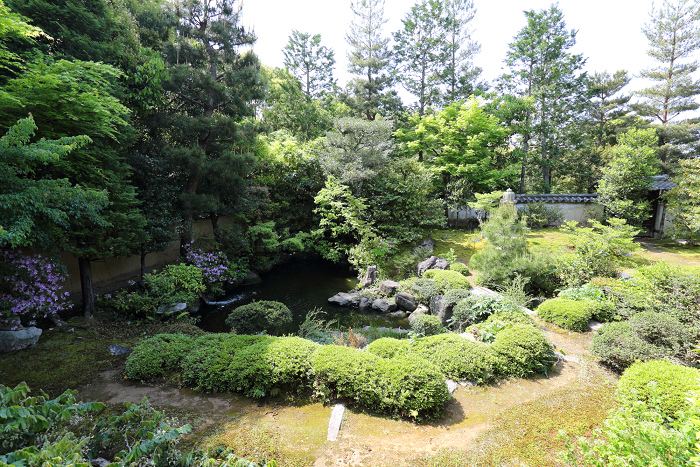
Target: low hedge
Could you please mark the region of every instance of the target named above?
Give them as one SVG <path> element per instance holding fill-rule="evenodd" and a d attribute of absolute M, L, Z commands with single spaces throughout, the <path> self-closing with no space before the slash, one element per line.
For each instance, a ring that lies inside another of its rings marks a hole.
<path fill-rule="evenodd" d="M 524 324 L 534 326 L 536 325 L 535 320 L 523 310 L 505 310 L 501 311 L 498 311 L 492 314 L 482 323 L 487 325 L 500 322 L 505 323 Z"/>
<path fill-rule="evenodd" d="M 551 345 L 540 331 L 532 326 L 524 324 L 513 324 L 498 333 L 491 348 L 498 360 L 498 369 L 500 374 L 507 377 L 526 377 L 539 372 L 546 372 L 547 368 L 554 362 L 553 350 Z"/>
<path fill-rule="evenodd" d="M 492 381 L 497 374 L 498 361 L 489 345 L 469 340 L 454 334 L 442 334 L 415 340 L 415 344 L 410 348 L 410 352 L 415 354 L 434 364 L 443 371 L 446 377 L 460 381 L 472 381 L 480 384 Z"/>
<path fill-rule="evenodd" d="M 546 301 L 539 305 L 537 309 L 537 316 L 546 321 L 568 330 L 580 332 L 584 332 L 588 330 L 589 324 L 592 314 L 587 301 L 579 301 L 560 298 L 556 298 Z"/>
<path fill-rule="evenodd" d="M 408 350 L 411 342 L 405 339 L 385 338 L 380 338 L 370 343 L 365 350 L 368 352 L 383 358 L 392 358 L 399 355 L 405 354 Z"/>
<path fill-rule="evenodd" d="M 700 392 L 700 370 L 680 365 L 667 360 L 656 360 L 652 361 L 635 363 L 627 369 L 621 377 L 618 384 L 618 397 L 621 403 L 626 406 L 632 406 L 635 401 L 641 401 L 648 405 L 650 409 L 659 411 L 667 416 L 672 417 L 679 411 L 688 407 L 687 399 L 693 392 L 696 397 Z"/>
<path fill-rule="evenodd" d="M 443 291 L 454 289 L 470 288 L 469 280 L 464 275 L 457 271 L 449 270 L 429 269 L 423 274 L 423 278 L 427 279 L 431 279 L 437 282 L 441 287 Z"/>
<path fill-rule="evenodd" d="M 439 317 L 432 315 L 420 315 L 413 319 L 410 324 L 412 331 L 422 336 L 432 336 L 440 333 L 442 329 L 442 322 Z"/>
<path fill-rule="evenodd" d="M 195 338 L 184 334 L 160 334 L 142 341 L 127 358 L 125 372 L 126 376 L 130 379 L 144 381 L 155 379 L 169 372 L 179 372 L 181 362 L 194 346 Z"/>

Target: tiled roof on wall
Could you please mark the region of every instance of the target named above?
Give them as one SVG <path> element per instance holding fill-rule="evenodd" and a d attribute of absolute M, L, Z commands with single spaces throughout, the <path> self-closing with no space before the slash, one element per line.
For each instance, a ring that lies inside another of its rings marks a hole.
<path fill-rule="evenodd" d="M 517 204 L 538 203 L 538 202 L 547 203 L 562 203 L 571 204 L 594 203 L 599 195 L 597 194 L 515 194 L 515 200 Z"/>
<path fill-rule="evenodd" d="M 669 174 L 664 174 L 662 175 L 652 176 L 652 183 L 649 189 L 650 191 L 659 190 L 669 190 L 677 186 L 677 184 L 670 180 Z"/>

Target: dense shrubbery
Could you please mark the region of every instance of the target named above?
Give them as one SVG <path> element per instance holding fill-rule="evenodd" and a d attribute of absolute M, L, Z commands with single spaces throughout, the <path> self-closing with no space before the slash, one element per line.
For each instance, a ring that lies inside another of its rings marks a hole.
<path fill-rule="evenodd" d="M 465 276 L 466 276 L 470 275 L 469 268 L 466 264 L 459 262 L 454 262 L 449 265 L 449 270 L 457 272 Z"/>
<path fill-rule="evenodd" d="M 416 354 L 440 368 L 447 377 L 459 381 L 472 381 L 480 384 L 491 381 L 496 377 L 498 363 L 496 357 L 487 344 L 471 341 L 454 334 L 441 334 L 417 340 L 415 344 L 410 348 L 411 352 Z"/>
<path fill-rule="evenodd" d="M 389 358 L 406 353 L 408 350 L 411 343 L 407 340 L 391 338 L 381 338 L 372 342 L 367 346 L 366 351 L 383 358 Z"/>
<path fill-rule="evenodd" d="M 411 321 L 411 329 L 417 334 L 421 336 L 432 336 L 440 333 L 442 329 L 442 322 L 437 316 L 431 315 L 419 315 Z"/>
<path fill-rule="evenodd" d="M 601 362 L 618 371 L 622 371 L 636 361 L 646 361 L 664 357 L 665 353 L 661 349 L 656 347 L 643 339 L 635 333 L 629 322 L 615 322 L 606 324 L 599 329 L 593 338 L 591 346 L 591 352 L 601 358 Z"/>
<path fill-rule="evenodd" d="M 420 300 L 427 303 L 432 297 L 442 294 L 442 289 L 439 283 L 433 280 L 424 278 L 414 280 L 408 280 L 404 283 L 410 287 L 410 292 L 412 293 Z"/>
<path fill-rule="evenodd" d="M 127 360 L 125 373 L 128 378 L 136 380 L 150 380 L 171 372 L 179 371 L 183 359 L 189 352 L 193 346 L 194 338 L 184 334 L 160 334 L 142 341 Z"/>
<path fill-rule="evenodd" d="M 558 298 L 565 298 L 571 300 L 595 300 L 600 301 L 605 299 L 605 293 L 600 289 L 590 285 L 584 285 L 577 287 L 572 287 L 562 290 L 558 294 Z"/>
<path fill-rule="evenodd" d="M 235 308 L 228 316 L 225 321 L 227 326 L 231 327 L 231 332 L 239 334 L 253 334 L 261 332 L 277 332 L 283 327 L 291 323 L 292 319 L 291 312 L 287 306 L 282 303 L 273 301 L 258 301 Z"/>
<path fill-rule="evenodd" d="M 499 360 L 499 373 L 504 376 L 526 377 L 536 373 L 546 373 L 555 362 L 552 346 L 538 329 L 524 324 L 515 324 L 504 329 L 496 335 L 492 348 Z"/>
<path fill-rule="evenodd" d="M 664 416 L 673 417 L 680 411 L 688 408 L 688 398 L 700 396 L 700 370 L 683 366 L 667 360 L 654 360 L 656 361 L 638 362 L 633 364 L 623 373 L 618 384 L 618 397 L 623 405 L 632 406 L 636 400 L 656 407 Z"/>
<path fill-rule="evenodd" d="M 573 331 L 584 332 L 588 330 L 590 320 L 592 316 L 588 300 L 583 300 L 579 301 L 560 298 L 544 301 L 537 309 L 537 316 L 545 321 L 555 324 L 559 327 Z"/>
<path fill-rule="evenodd" d="M 547 226 L 560 224 L 564 218 L 562 209 L 557 206 L 549 206 L 542 202 L 526 204 L 524 208 L 518 210 L 519 218 L 524 220 L 529 228 L 541 228 Z"/>
<path fill-rule="evenodd" d="M 477 296 L 471 295 L 459 301 L 453 308 L 452 326 L 456 329 L 461 329 L 465 326 L 482 322 L 489 318 L 492 314 L 500 312 L 522 312 L 518 306 L 512 304 L 497 296 Z"/>

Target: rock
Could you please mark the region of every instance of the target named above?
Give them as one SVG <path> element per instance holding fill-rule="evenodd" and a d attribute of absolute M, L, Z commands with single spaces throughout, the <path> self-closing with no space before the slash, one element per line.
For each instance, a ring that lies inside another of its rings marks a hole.
<path fill-rule="evenodd" d="M 423 261 L 417 264 L 417 275 L 422 278 L 423 273 L 428 270 L 432 267 L 437 259 L 437 257 L 435 256 L 430 256 L 430 257 Z"/>
<path fill-rule="evenodd" d="M 452 380 L 448 379 L 446 382 L 450 395 L 451 395 L 459 388 L 459 384 L 456 382 Z"/>
<path fill-rule="evenodd" d="M 408 318 L 410 324 L 417 317 L 421 315 L 431 314 L 430 313 L 429 308 L 424 305 L 419 305 L 414 312 L 411 313 Z"/>
<path fill-rule="evenodd" d="M 460 337 L 467 339 L 467 340 L 476 341 L 476 338 L 472 332 L 465 332 L 461 334 L 460 333 Z"/>
<path fill-rule="evenodd" d="M 188 306 L 187 303 L 172 303 L 166 305 L 160 306 L 157 310 L 157 314 L 161 314 L 170 315 L 186 310 Z"/>
<path fill-rule="evenodd" d="M 352 293 L 340 292 L 328 299 L 328 302 L 342 306 L 357 306 L 360 301 L 360 296 L 356 293 Z"/>
<path fill-rule="evenodd" d="M 93 467 L 105 467 L 110 466 L 111 462 L 104 458 L 100 457 L 93 459 L 90 462 Z"/>
<path fill-rule="evenodd" d="M 444 304 L 443 296 L 435 296 L 430 299 L 430 310 L 432 314 L 440 318 L 443 326 L 447 326 L 449 321 L 452 317 L 452 307 L 448 307 Z"/>
<path fill-rule="evenodd" d="M 434 242 L 430 239 L 426 239 L 419 245 L 415 247 L 412 251 L 415 255 L 422 252 L 427 252 L 425 253 L 432 252 L 432 251 L 434 247 Z"/>
<path fill-rule="evenodd" d="M 30 327 L 26 328 L 21 328 L 16 330 L 4 331 L 0 331 L 0 352 L 5 352 L 9 351 L 20 350 L 35 344 L 38 340 L 42 333 L 42 330 L 36 327 Z"/>
<path fill-rule="evenodd" d="M 371 308 L 381 312 L 386 313 L 396 311 L 397 307 L 396 303 L 389 301 L 385 299 L 379 298 L 372 301 Z"/>
<path fill-rule="evenodd" d="M 602 327 L 604 323 L 600 323 L 600 322 L 594 320 L 590 320 L 589 323 L 589 329 L 593 331 L 596 331 Z"/>
<path fill-rule="evenodd" d="M 396 292 L 400 286 L 401 285 L 397 282 L 389 280 L 385 280 L 387 281 L 383 281 L 379 284 L 379 288 L 382 293 L 389 295 L 396 293 Z"/>
<path fill-rule="evenodd" d="M 620 272 L 618 276 L 619 278 L 624 280 L 631 279 L 632 277 L 631 275 L 625 272 Z"/>
<path fill-rule="evenodd" d="M 395 333 L 406 334 L 410 332 L 409 330 L 405 330 L 399 327 L 400 328 L 394 328 L 390 330 Z"/>
<path fill-rule="evenodd" d="M 405 311 L 399 310 L 394 312 L 388 313 L 388 316 L 392 318 L 401 319 L 406 318 L 407 314 Z"/>
<path fill-rule="evenodd" d="M 366 297 L 361 297 L 359 303 L 359 310 L 363 312 L 370 310 L 371 306 L 371 301 Z"/>
<path fill-rule="evenodd" d="M 375 266 L 368 266 L 364 276 L 360 281 L 359 284 L 363 288 L 373 284 L 378 278 L 377 267 Z"/>
<path fill-rule="evenodd" d="M 416 298 L 412 295 L 408 293 L 404 292 L 398 292 L 394 298 L 397 305 L 400 309 L 405 311 L 412 312 L 417 308 L 418 304 Z"/>
<path fill-rule="evenodd" d="M 430 269 L 437 269 L 444 270 L 448 268 L 449 264 L 447 260 L 442 258 L 437 258 L 436 260 Z"/>
<path fill-rule="evenodd" d="M 61 328 L 60 327 L 60 331 L 66 333 L 73 333 L 75 332 L 75 328 L 73 327 L 69 327 L 65 326 Z"/>
<path fill-rule="evenodd" d="M 255 272 L 251 271 L 248 271 L 242 281 L 242 285 L 250 285 L 259 284 L 263 282 L 259 275 Z"/>
<path fill-rule="evenodd" d="M 132 350 L 128 348 L 122 346 L 118 344 L 113 344 L 108 347 L 109 352 L 110 351 L 111 355 L 119 355 L 132 353 Z"/>

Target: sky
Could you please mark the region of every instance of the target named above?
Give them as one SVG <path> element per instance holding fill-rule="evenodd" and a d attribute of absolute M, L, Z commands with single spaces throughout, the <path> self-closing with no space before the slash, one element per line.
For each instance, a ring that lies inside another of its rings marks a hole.
<path fill-rule="evenodd" d="M 582 53 L 587 60 L 585 68 L 589 73 L 624 69 L 635 76 L 643 69 L 655 65 L 647 55 L 648 41 L 640 29 L 648 22 L 653 0 L 559 0 L 558 5 L 563 12 L 567 28 L 577 30 L 576 45 L 570 50 L 574 53 Z M 350 0 L 243 0 L 243 24 L 254 30 L 258 38 L 254 49 L 264 65 L 284 67 L 282 51 L 293 29 L 322 36 L 322 44 L 334 49 L 336 61 L 334 75 L 342 86 L 352 77 L 347 71 L 347 45 L 345 35 L 353 15 L 350 9 Z M 473 23 L 473 38 L 481 44 L 481 51 L 474 59 L 475 65 L 483 69 L 482 78 L 491 81 L 502 74 L 509 43 L 526 24 L 523 11 L 546 9 L 552 4 L 552 0 L 474 0 L 476 14 Z M 384 28 L 384 35 L 388 36 L 402 27 L 401 21 L 414 3 L 414 0 L 385 0 L 385 17 L 388 21 Z M 644 84 L 642 80 L 633 80 L 628 90 L 640 89 Z"/>

